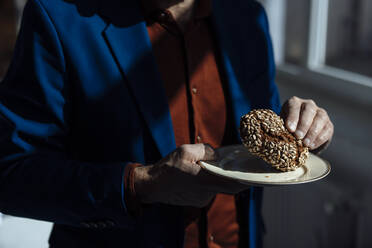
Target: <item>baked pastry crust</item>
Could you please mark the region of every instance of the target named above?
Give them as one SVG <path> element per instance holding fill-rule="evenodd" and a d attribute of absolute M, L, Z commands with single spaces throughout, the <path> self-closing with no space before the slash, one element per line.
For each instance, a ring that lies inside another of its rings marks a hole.
<path fill-rule="evenodd" d="M 304 146 L 302 140 L 298 139 L 288 131 L 284 125 L 284 120 L 271 110 L 267 109 L 256 109 L 241 117 L 240 128 L 240 135 L 243 145 L 253 154 L 258 156 L 278 170 L 283 171 L 292 171 L 304 165 L 309 153 L 308 148 Z"/>

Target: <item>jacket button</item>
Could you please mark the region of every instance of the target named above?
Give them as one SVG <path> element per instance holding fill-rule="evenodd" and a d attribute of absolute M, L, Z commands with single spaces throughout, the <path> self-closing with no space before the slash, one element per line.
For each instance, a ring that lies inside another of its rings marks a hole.
<path fill-rule="evenodd" d="M 94 223 L 92 223 L 90 224 L 92 228 L 98 228 L 99 227 L 98 224 Z"/>
<path fill-rule="evenodd" d="M 113 221 L 109 220 L 105 222 L 108 227 L 114 227 L 115 225 L 115 223 Z"/>
<path fill-rule="evenodd" d="M 84 222 L 83 223 L 82 221 L 81 226 L 85 228 L 90 228 L 91 227 L 88 223 Z"/>
<path fill-rule="evenodd" d="M 98 225 L 99 228 L 106 228 L 107 226 L 108 225 L 104 222 L 99 222 Z"/>

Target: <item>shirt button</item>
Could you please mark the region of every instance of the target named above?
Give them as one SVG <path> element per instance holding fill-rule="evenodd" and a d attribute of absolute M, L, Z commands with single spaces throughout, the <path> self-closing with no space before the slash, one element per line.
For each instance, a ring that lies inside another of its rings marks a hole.
<path fill-rule="evenodd" d="M 200 142 L 202 141 L 200 140 L 202 140 L 200 136 L 197 136 L 197 141 Z"/>
<path fill-rule="evenodd" d="M 109 227 L 114 227 L 115 225 L 115 223 L 113 221 L 109 220 L 107 222 L 106 220 L 106 225 Z"/>
<path fill-rule="evenodd" d="M 159 21 L 162 22 L 166 22 L 168 19 L 168 14 L 164 12 L 161 12 L 158 16 Z"/>
<path fill-rule="evenodd" d="M 195 95 L 197 92 L 197 88 L 193 87 L 192 90 L 192 91 Z"/>

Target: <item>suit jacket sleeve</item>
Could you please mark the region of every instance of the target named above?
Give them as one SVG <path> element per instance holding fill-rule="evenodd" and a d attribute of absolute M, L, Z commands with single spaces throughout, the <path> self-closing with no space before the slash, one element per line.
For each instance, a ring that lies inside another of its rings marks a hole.
<path fill-rule="evenodd" d="M 66 67 L 63 49 L 54 26 L 40 2 L 34 0 L 28 2 L 24 11 L 24 16 L 12 63 L 7 75 L 0 86 L 0 211 L 7 214 L 71 225 L 80 225 L 84 222 L 110 220 L 122 227 L 131 227 L 135 221 L 129 216 L 124 202 L 123 177 L 126 162 L 106 164 L 90 163 L 72 160 L 67 156 L 66 149 L 68 142 L 72 104 L 69 84 L 65 74 Z"/>
<path fill-rule="evenodd" d="M 270 32 L 268 18 L 265 10 L 261 4 L 257 3 L 259 7 L 261 10 L 262 16 L 259 20 L 260 24 L 265 35 L 267 49 L 268 63 L 268 71 L 267 71 L 269 83 L 269 89 L 268 91 L 269 97 L 268 97 L 270 105 L 270 109 L 271 109 L 278 114 L 280 113 L 281 107 L 279 91 L 275 82 L 276 72 L 276 66 L 274 57 L 274 53 Z"/>

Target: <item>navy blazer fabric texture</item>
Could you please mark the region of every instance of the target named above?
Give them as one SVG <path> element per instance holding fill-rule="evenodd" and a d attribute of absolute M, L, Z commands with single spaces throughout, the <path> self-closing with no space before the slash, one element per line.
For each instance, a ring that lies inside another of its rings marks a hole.
<path fill-rule="evenodd" d="M 0 87 L 0 211 L 8 214 L 48 221 L 55 223 L 50 240 L 51 247 L 183 247 L 183 208 L 158 204 L 147 207 L 142 217 L 134 220 L 128 213 L 124 201 L 123 174 L 126 164 L 132 162 L 152 164 L 176 148 L 168 104 L 152 51 L 144 20 L 141 15 L 137 0 L 29 0 L 24 11 L 22 25 L 11 66 Z M 240 116 L 255 108 L 270 108 L 277 112 L 280 108 L 278 92 L 274 82 L 275 68 L 266 14 L 260 4 L 251 0 L 214 0 L 211 21 L 219 49 L 223 73 L 228 85 L 228 93 L 232 107 L 234 127 L 238 128 Z M 251 188 L 250 194 L 242 193 L 243 204 L 248 227 L 249 247 L 260 247 L 262 224 L 260 212 L 262 189 Z M 235 143 L 241 142 L 237 134 Z"/>

